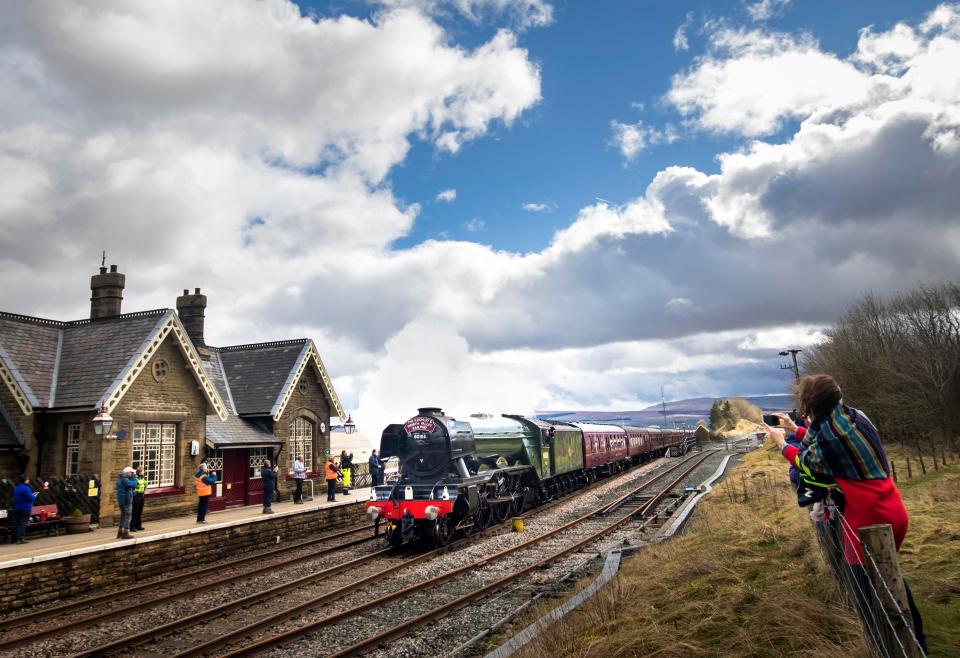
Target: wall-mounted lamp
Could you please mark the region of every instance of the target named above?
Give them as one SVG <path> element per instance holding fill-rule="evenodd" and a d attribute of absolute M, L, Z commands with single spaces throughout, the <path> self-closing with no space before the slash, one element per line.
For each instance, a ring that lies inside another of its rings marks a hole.
<path fill-rule="evenodd" d="M 99 436 L 101 435 L 105 438 L 117 438 L 109 434 L 113 424 L 113 419 L 107 410 L 107 408 L 104 404 L 100 409 L 96 416 L 92 420 L 94 430 L 95 434 Z"/>
<path fill-rule="evenodd" d="M 344 425 L 344 430 L 346 434 L 351 434 L 355 431 L 356 427 L 355 423 L 352 420 L 352 416 L 348 414 L 348 418 Z"/>

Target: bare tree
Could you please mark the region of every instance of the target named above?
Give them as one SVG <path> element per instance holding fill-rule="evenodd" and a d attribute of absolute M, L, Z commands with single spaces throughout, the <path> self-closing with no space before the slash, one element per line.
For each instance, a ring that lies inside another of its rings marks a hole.
<path fill-rule="evenodd" d="M 836 377 L 843 388 L 845 399 L 869 414 L 887 440 L 894 440 L 930 451 L 933 445 L 947 442 L 956 450 L 960 431 L 960 283 L 920 286 L 913 291 L 886 300 L 870 293 L 851 305 L 821 343 L 806 351 L 803 366 L 804 372 L 826 372 Z"/>

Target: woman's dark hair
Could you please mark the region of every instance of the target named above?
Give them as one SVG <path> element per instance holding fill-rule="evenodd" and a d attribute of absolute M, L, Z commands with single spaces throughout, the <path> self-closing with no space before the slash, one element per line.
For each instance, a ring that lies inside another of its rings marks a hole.
<path fill-rule="evenodd" d="M 25 483 L 28 479 L 28 478 L 25 474 L 21 474 L 18 478 L 18 483 L 21 484 Z"/>
<path fill-rule="evenodd" d="M 840 387 L 831 376 L 825 374 L 805 375 L 798 383 L 796 389 L 796 396 L 798 400 L 801 415 L 815 419 L 820 419 L 829 415 L 832 410 L 841 399 L 842 395 Z"/>

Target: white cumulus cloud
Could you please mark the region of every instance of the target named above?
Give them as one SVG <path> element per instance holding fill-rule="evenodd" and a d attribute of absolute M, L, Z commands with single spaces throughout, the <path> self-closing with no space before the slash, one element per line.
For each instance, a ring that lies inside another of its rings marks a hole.
<path fill-rule="evenodd" d="M 451 203 L 457 198 L 457 193 L 456 189 L 451 188 L 440 191 L 436 196 L 435 200 L 440 202 Z"/>

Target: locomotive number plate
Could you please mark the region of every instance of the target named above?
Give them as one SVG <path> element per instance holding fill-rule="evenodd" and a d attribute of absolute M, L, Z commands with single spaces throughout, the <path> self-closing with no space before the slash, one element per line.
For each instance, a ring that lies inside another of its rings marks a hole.
<path fill-rule="evenodd" d="M 415 432 L 417 433 L 413 433 L 412 437 L 416 440 L 426 440 L 427 438 L 427 434 L 422 432 Z"/>

